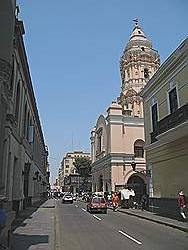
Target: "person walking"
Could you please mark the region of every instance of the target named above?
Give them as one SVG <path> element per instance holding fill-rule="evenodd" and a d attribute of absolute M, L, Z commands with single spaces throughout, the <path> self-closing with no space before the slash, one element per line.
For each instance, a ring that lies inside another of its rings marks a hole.
<path fill-rule="evenodd" d="M 147 199 L 146 194 L 143 194 L 141 200 L 141 208 L 142 212 L 144 210 L 146 210 L 147 204 L 146 206 L 147 202 Z"/>
<path fill-rule="evenodd" d="M 115 191 L 112 195 L 112 199 L 113 211 L 117 211 L 119 204 L 119 198 L 116 192 Z"/>
<path fill-rule="evenodd" d="M 112 202 L 112 197 L 111 193 L 108 193 L 107 198 L 107 203 L 109 207 L 111 206 Z"/>
<path fill-rule="evenodd" d="M 180 211 L 180 213 L 184 220 L 186 220 L 185 207 L 186 209 L 186 201 L 185 196 L 183 192 L 184 191 L 180 191 L 178 199 L 178 204 Z"/>

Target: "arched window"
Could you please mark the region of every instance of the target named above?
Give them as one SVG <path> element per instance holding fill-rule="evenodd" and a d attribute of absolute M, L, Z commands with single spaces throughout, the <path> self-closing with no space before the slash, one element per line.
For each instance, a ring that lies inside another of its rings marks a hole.
<path fill-rule="evenodd" d="M 96 155 L 100 154 L 102 150 L 102 136 L 103 128 L 101 127 L 97 130 L 96 134 L 97 138 L 96 136 Z"/>
<path fill-rule="evenodd" d="M 139 139 L 135 141 L 134 146 L 134 154 L 136 158 L 144 158 L 144 141 L 140 139 Z"/>

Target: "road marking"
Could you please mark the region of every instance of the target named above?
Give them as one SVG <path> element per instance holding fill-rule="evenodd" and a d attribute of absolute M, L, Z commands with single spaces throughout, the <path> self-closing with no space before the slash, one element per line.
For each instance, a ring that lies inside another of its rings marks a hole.
<path fill-rule="evenodd" d="M 137 244 L 141 245 L 143 243 L 135 239 L 129 235 L 120 230 L 118 232 L 130 239 L 137 243 Z"/>
<path fill-rule="evenodd" d="M 100 218 L 95 215 L 93 215 L 93 217 L 100 221 L 101 221 L 101 218 Z"/>
<path fill-rule="evenodd" d="M 82 208 L 83 211 L 86 212 L 86 209 Z"/>

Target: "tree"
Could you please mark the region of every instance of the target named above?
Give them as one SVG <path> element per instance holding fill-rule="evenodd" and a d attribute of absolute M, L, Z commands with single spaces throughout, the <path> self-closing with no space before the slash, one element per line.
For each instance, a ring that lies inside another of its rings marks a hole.
<path fill-rule="evenodd" d="M 83 189 L 85 192 L 88 188 L 88 180 L 91 174 L 91 160 L 87 157 L 79 157 L 75 158 L 75 160 L 73 164 L 74 165 L 76 169 L 83 181 Z"/>
<path fill-rule="evenodd" d="M 76 168 L 77 172 L 81 175 L 80 176 L 84 178 L 89 176 L 91 173 L 91 160 L 87 158 L 89 157 L 78 157 L 76 158 L 75 159 L 75 160 L 73 164 Z"/>

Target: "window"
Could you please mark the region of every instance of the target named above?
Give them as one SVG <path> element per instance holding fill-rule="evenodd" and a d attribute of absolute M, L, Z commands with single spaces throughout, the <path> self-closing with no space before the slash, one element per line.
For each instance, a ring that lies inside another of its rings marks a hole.
<path fill-rule="evenodd" d="M 97 134 L 96 143 L 97 144 L 96 147 L 97 151 L 96 154 L 97 154 L 101 153 L 102 147 L 102 128 L 99 128 L 99 129 L 96 134 Z"/>
<path fill-rule="evenodd" d="M 152 107 L 151 110 L 152 108 L 152 121 L 153 131 L 156 131 L 157 129 L 158 115 L 158 107 L 156 102 Z"/>
<path fill-rule="evenodd" d="M 135 146 L 134 149 L 134 153 L 136 158 L 143 158 L 144 156 L 144 152 L 143 147 Z"/>
<path fill-rule="evenodd" d="M 144 76 L 145 78 L 149 78 L 149 70 L 146 68 L 144 68 Z"/>
<path fill-rule="evenodd" d="M 124 107 L 124 109 L 128 109 L 128 104 L 125 104 Z"/>
<path fill-rule="evenodd" d="M 170 91 L 169 92 L 169 101 L 170 113 L 171 113 L 175 112 L 178 108 L 178 103 L 177 92 L 176 87 L 174 88 Z"/>
<path fill-rule="evenodd" d="M 139 139 L 135 141 L 134 146 L 134 154 L 136 158 L 144 158 L 144 141 L 140 139 Z"/>
<path fill-rule="evenodd" d="M 24 112 L 24 118 L 23 131 L 24 137 L 26 137 L 27 131 L 26 127 L 27 117 L 27 103 L 25 103 Z"/>
<path fill-rule="evenodd" d="M 28 128 L 29 133 L 28 140 L 29 143 L 33 143 L 34 141 L 34 125 L 29 125 L 29 130 Z"/>
<path fill-rule="evenodd" d="M 16 101 L 15 114 L 15 118 L 18 123 L 19 112 L 20 98 L 20 83 L 18 82 L 16 93 Z"/>
<path fill-rule="evenodd" d="M 28 141 L 29 135 L 29 126 L 30 122 L 29 124 L 30 119 L 30 115 L 28 110 L 27 116 L 26 127 L 26 138 Z"/>

